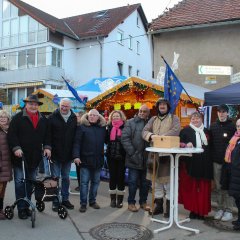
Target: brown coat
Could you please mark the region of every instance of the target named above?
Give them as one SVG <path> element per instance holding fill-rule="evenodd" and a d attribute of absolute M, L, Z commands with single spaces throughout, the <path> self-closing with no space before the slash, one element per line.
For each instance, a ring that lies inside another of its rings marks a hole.
<path fill-rule="evenodd" d="M 180 122 L 178 117 L 174 115 L 170 114 L 168 114 L 168 116 L 162 120 L 161 120 L 157 117 L 152 117 L 144 128 L 142 134 L 143 139 L 149 142 L 149 139 L 152 134 L 163 136 L 178 136 L 180 131 Z M 169 176 L 170 174 L 170 160 L 165 157 L 160 157 L 156 163 L 156 181 L 159 183 L 168 183 L 170 180 Z M 148 164 L 147 179 L 152 180 L 154 154 L 150 152 L 148 159 L 148 161 L 147 166 Z"/>
<path fill-rule="evenodd" d="M 7 140 L 7 134 L 0 128 L 0 182 L 6 182 L 12 180 L 12 170 L 11 161 L 10 152 Z"/>

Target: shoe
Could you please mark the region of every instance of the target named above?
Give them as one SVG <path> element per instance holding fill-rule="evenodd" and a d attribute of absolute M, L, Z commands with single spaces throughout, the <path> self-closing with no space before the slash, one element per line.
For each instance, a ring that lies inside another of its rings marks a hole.
<path fill-rule="evenodd" d="M 112 208 L 116 208 L 117 204 L 116 203 L 116 194 L 110 194 L 110 196 L 111 200 L 110 205 Z"/>
<path fill-rule="evenodd" d="M 78 210 L 82 213 L 86 212 L 87 208 L 86 209 L 86 205 L 81 205 L 80 209 Z"/>
<path fill-rule="evenodd" d="M 240 231 L 240 225 L 234 225 L 233 228 L 233 230 Z"/>
<path fill-rule="evenodd" d="M 69 200 L 65 200 L 67 201 L 62 201 L 62 205 L 66 207 L 68 209 L 74 209 L 74 205 L 72 204 L 71 203 Z"/>
<path fill-rule="evenodd" d="M 231 212 L 225 211 L 221 219 L 221 221 L 225 222 L 229 221 L 233 219 L 233 216 Z"/>
<path fill-rule="evenodd" d="M 220 220 L 222 217 L 224 213 L 224 211 L 222 210 L 218 210 L 214 216 L 215 221 L 216 220 Z"/>
<path fill-rule="evenodd" d="M 198 215 L 196 213 L 192 212 L 190 212 L 189 217 L 191 219 L 197 219 L 198 217 Z"/>
<path fill-rule="evenodd" d="M 240 221 L 238 220 L 236 220 L 231 222 L 233 223 L 231 224 L 236 225 L 240 225 Z"/>
<path fill-rule="evenodd" d="M 25 209 L 22 209 L 18 210 L 18 215 L 19 219 L 27 219 L 28 217 L 28 216 Z"/>
<path fill-rule="evenodd" d="M 6 218 L 4 213 L 2 209 L 0 211 L 0 220 L 5 220 Z"/>
<path fill-rule="evenodd" d="M 154 201 L 155 205 L 153 211 L 154 212 L 150 214 L 156 215 L 164 213 L 163 212 L 163 198 L 157 199 L 157 197 Z"/>
<path fill-rule="evenodd" d="M 57 203 L 53 203 L 52 206 L 52 211 L 57 212 L 58 212 L 58 210 L 59 204 Z"/>
<path fill-rule="evenodd" d="M 151 210 L 150 206 L 146 203 L 142 204 L 140 204 L 140 208 L 142 208 L 144 210 L 149 212 Z"/>
<path fill-rule="evenodd" d="M 100 209 L 100 207 L 96 202 L 94 203 L 90 203 L 89 206 L 95 209 Z"/>
<path fill-rule="evenodd" d="M 80 191 L 80 187 L 78 185 L 75 189 L 75 191 L 79 191 L 78 192 Z"/>
<path fill-rule="evenodd" d="M 136 204 L 129 204 L 128 206 L 128 210 L 132 212 L 138 212 L 138 210 L 136 206 L 134 205 Z"/>
<path fill-rule="evenodd" d="M 28 208 L 25 209 L 25 210 L 28 217 L 30 217 L 32 215 L 32 211 Z"/>
<path fill-rule="evenodd" d="M 200 215 L 197 215 L 197 219 L 201 220 L 205 220 L 205 217 Z"/>

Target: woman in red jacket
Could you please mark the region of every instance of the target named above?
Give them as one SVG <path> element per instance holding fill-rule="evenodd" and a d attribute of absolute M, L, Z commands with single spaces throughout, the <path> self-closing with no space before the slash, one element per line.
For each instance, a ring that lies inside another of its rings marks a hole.
<path fill-rule="evenodd" d="M 3 205 L 5 193 L 6 186 L 8 181 L 12 180 L 12 169 L 10 157 L 10 153 L 7 140 L 7 133 L 9 125 L 10 119 L 10 117 L 6 111 L 2 110 L 0 110 L 0 220 L 4 220 L 5 216 L 3 210 Z"/>

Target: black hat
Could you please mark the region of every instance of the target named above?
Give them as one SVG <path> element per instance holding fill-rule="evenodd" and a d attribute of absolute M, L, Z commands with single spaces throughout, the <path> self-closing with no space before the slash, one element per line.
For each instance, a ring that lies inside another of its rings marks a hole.
<path fill-rule="evenodd" d="M 226 104 L 222 104 L 217 107 L 217 111 L 229 112 L 229 108 Z"/>
<path fill-rule="evenodd" d="M 167 99 L 161 98 L 159 98 L 156 103 L 155 105 L 157 109 L 160 103 L 166 103 L 168 107 L 169 110 L 171 108 L 171 104 L 170 103 Z"/>
<path fill-rule="evenodd" d="M 26 99 L 22 100 L 26 103 L 27 102 L 34 102 L 39 104 L 37 105 L 42 105 L 43 103 L 39 101 L 38 96 L 36 95 L 29 95 Z"/>

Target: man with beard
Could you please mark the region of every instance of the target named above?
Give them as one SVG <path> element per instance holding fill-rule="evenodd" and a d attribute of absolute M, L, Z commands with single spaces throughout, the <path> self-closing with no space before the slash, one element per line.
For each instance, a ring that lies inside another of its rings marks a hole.
<path fill-rule="evenodd" d="M 180 122 L 177 116 L 170 113 L 171 106 L 169 101 L 165 99 L 161 98 L 156 102 L 157 116 L 152 117 L 144 128 L 142 134 L 145 141 L 149 142 L 153 141 L 154 137 L 159 136 L 178 136 L 180 131 Z M 162 214 L 163 212 L 163 198 L 166 197 L 166 212 L 164 213 L 164 217 L 169 217 L 170 205 L 170 161 L 169 157 L 160 157 L 156 164 L 156 171 L 155 194 L 155 206 L 153 210 L 153 215 Z M 148 163 L 148 178 L 151 179 L 153 170 L 153 159 L 154 155 L 150 153 Z"/>

